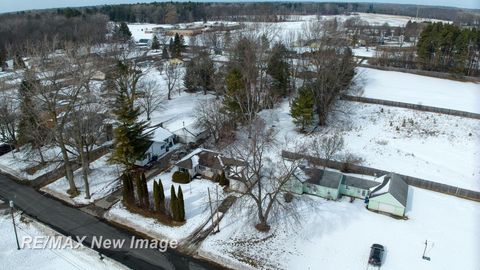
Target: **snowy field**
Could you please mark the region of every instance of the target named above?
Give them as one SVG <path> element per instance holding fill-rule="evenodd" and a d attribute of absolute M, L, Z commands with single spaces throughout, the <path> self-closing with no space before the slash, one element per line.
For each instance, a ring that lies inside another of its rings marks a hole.
<path fill-rule="evenodd" d="M 480 266 L 480 242 L 478 241 L 480 216 L 480 203 L 466 200 L 425 190 L 410 187 L 407 211 L 408 220 L 398 220 L 391 217 L 368 211 L 360 200 L 350 203 L 348 198 L 337 201 L 328 201 L 321 198 L 305 195 L 297 196 L 294 201 L 297 205 L 301 216 L 299 224 L 284 226 L 274 225 L 270 233 L 261 233 L 255 230 L 252 223 L 240 220 L 229 211 L 219 226 L 223 229 L 218 234 L 212 235 L 202 243 L 200 254 L 211 259 L 220 259 L 232 265 L 239 265 L 253 269 L 287 269 L 291 270 L 320 269 L 366 269 L 370 248 L 373 243 L 385 245 L 384 263 L 382 270 L 420 269 L 429 270 L 450 269 L 477 270 Z M 431 261 L 422 260 L 425 240 L 428 241 L 426 256 L 430 257 Z"/>
<path fill-rule="evenodd" d="M 82 174 L 82 168 L 79 169 L 74 172 L 74 178 L 76 186 L 80 193 L 77 197 L 71 198 L 66 192 L 69 187 L 66 177 L 63 177 L 44 187 L 40 190 L 44 191 L 69 203 L 78 205 L 87 204 L 96 200 L 104 197 L 111 193 L 113 188 L 115 188 L 118 183 L 118 179 L 123 169 L 119 165 L 109 164 L 108 160 L 111 155 L 108 154 L 100 158 L 90 164 L 90 170 L 89 179 L 91 199 L 89 200 L 85 199 L 85 187 Z"/>
<path fill-rule="evenodd" d="M 364 159 L 362 165 L 412 176 L 469 189 L 480 191 L 480 149 L 478 145 L 480 138 L 480 126 L 478 120 L 392 107 L 344 101 L 340 101 L 338 110 L 329 121 L 328 126 L 320 131 L 332 134 L 338 130 L 344 135 L 345 145 L 344 153 L 350 153 Z M 284 101 L 277 109 L 261 111 L 261 116 L 267 121 L 268 125 L 275 125 L 279 132 L 278 137 L 282 140 L 286 135 L 294 141 L 309 141 L 311 136 L 298 134 L 289 114 L 289 106 L 288 101 Z M 405 119 L 405 127 L 402 126 Z"/>
<path fill-rule="evenodd" d="M 210 214 L 208 199 L 208 188 L 213 196 L 214 209 L 216 200 L 215 195 L 215 191 L 218 186 L 219 202 L 223 199 L 225 195 L 222 188 L 217 184 L 209 180 L 201 179 L 195 179 L 189 184 L 181 184 L 173 183 L 171 179 L 174 170 L 163 173 L 153 178 L 157 181 L 161 179 L 165 193 L 166 201 L 170 199 L 170 189 L 173 184 L 177 193 L 179 185 L 181 185 L 185 203 L 185 209 L 186 223 L 181 226 L 175 227 L 163 225 L 154 219 L 145 217 L 128 211 L 123 205 L 121 201 L 114 205 L 111 210 L 105 214 L 105 218 L 109 219 L 135 229 L 141 232 L 160 239 L 167 239 L 180 241 L 187 237 L 201 225 L 208 221 Z M 148 189 L 150 193 L 151 201 L 153 201 L 152 195 L 153 191 L 153 181 L 148 181 Z"/>
<path fill-rule="evenodd" d="M 358 68 L 359 72 L 365 81 L 365 87 L 363 96 L 371 98 L 382 99 L 445 108 L 476 113 L 480 113 L 480 84 L 469 82 L 462 82 L 451 80 L 391 71 L 385 71 L 367 68 Z"/>
<path fill-rule="evenodd" d="M 56 269 L 128 269 L 128 268 L 106 257 L 102 260 L 100 260 L 97 252 L 83 246 L 78 249 L 47 249 L 39 250 L 25 249 L 17 250 L 15 240 L 12 222 L 10 216 L 5 214 L 0 213 L 0 234 L 2 237 L 0 243 L 0 269 L 32 269 L 32 267 L 39 270 Z M 60 235 L 58 233 L 43 225 L 27 217 L 20 217 L 17 211 L 16 216 L 17 231 L 20 240 L 25 237 Z"/>

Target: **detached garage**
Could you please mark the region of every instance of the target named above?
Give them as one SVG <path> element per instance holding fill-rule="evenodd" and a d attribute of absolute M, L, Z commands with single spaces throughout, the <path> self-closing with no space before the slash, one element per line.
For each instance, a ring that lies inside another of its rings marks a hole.
<path fill-rule="evenodd" d="M 371 195 L 368 199 L 368 209 L 392 214 L 398 216 L 404 216 L 407 205 L 408 191 L 408 186 L 401 177 L 393 173 L 385 176 L 382 184 L 371 191 Z"/>

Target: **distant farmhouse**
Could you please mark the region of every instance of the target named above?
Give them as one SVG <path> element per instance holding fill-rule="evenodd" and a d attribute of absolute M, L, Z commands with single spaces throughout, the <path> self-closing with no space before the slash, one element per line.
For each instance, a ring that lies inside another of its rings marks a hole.
<path fill-rule="evenodd" d="M 340 172 L 320 169 L 318 168 L 307 168 L 302 166 L 297 169 L 288 183 L 285 189 L 296 194 L 309 194 L 331 200 L 336 200 L 343 196 L 347 196 L 357 198 L 364 200 L 367 204 L 368 209 L 376 211 L 383 212 L 398 216 L 404 216 L 407 204 L 408 190 L 408 186 L 399 175 L 393 173 L 381 177 L 384 182 L 379 182 L 346 175 Z"/>

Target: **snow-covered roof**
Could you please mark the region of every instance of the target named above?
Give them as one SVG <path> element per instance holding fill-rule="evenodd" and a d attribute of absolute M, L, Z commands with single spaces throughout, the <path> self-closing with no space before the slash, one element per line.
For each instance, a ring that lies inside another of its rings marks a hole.
<path fill-rule="evenodd" d="M 390 173 L 390 174 L 383 176 L 383 183 L 379 186 L 375 188 L 371 191 L 372 196 L 371 194 L 370 199 L 388 193 L 392 195 L 399 203 L 406 207 L 407 203 L 408 191 L 408 186 L 402 178 L 398 175 L 394 173 Z"/>
<path fill-rule="evenodd" d="M 154 142 L 163 142 L 174 135 L 174 134 L 167 130 L 161 127 L 154 127 L 150 130 L 153 131 L 153 135 L 151 140 Z"/>

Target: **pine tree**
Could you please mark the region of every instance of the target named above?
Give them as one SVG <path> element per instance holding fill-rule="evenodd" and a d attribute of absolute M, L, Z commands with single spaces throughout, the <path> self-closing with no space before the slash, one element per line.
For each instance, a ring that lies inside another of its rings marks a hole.
<path fill-rule="evenodd" d="M 138 175 L 136 175 L 135 178 L 135 182 L 137 193 L 137 198 L 138 206 L 142 207 L 143 205 L 143 196 L 144 198 L 143 191 L 143 187 L 141 177 Z"/>
<path fill-rule="evenodd" d="M 290 82 L 289 71 L 290 67 L 286 59 L 287 55 L 287 50 L 282 43 L 276 43 L 272 50 L 272 53 L 269 58 L 268 63 L 267 70 L 267 74 L 272 77 L 272 89 L 274 92 L 273 94 L 277 96 L 285 96 L 287 95 Z"/>
<path fill-rule="evenodd" d="M 180 58 L 185 46 L 183 36 L 181 36 L 177 33 L 176 33 L 172 44 L 172 40 L 170 45 L 171 47 L 172 58 Z"/>
<path fill-rule="evenodd" d="M 174 187 L 172 184 L 171 189 L 170 206 L 170 207 L 172 218 L 174 221 L 178 221 L 178 200 L 176 196 Z"/>
<path fill-rule="evenodd" d="M 153 183 L 153 192 L 154 206 L 154 210 L 158 212 L 160 212 L 160 208 L 159 193 L 158 183 L 155 180 Z"/>
<path fill-rule="evenodd" d="M 143 159 L 144 154 L 151 144 L 151 132 L 146 131 L 149 125 L 147 121 L 138 120 L 141 114 L 140 107 L 134 104 L 134 97 L 127 97 L 127 90 L 121 87 L 117 90 L 117 94 L 115 102 L 115 108 L 113 111 L 116 117 L 118 124 L 117 128 L 114 131 L 114 148 L 112 152 L 111 161 L 115 163 L 124 165 L 127 171 L 132 170 L 137 160 Z M 120 69 L 126 68 L 121 66 Z"/>
<path fill-rule="evenodd" d="M 224 100 L 224 104 L 227 111 L 234 120 L 234 118 L 241 119 L 242 115 L 242 110 L 238 100 L 242 98 L 243 89 L 245 88 L 245 85 L 241 71 L 237 68 L 234 68 L 228 72 L 225 79 L 226 91 Z"/>
<path fill-rule="evenodd" d="M 150 207 L 149 195 L 147 183 L 147 180 L 144 173 L 143 172 L 141 176 L 142 190 L 143 200 L 143 204 L 146 209 L 149 209 Z"/>
<path fill-rule="evenodd" d="M 158 187 L 158 193 L 159 207 L 159 211 L 162 211 L 160 212 L 165 213 L 165 196 L 164 191 L 163 184 L 161 180 L 162 179 L 159 179 L 157 187 Z"/>
<path fill-rule="evenodd" d="M 185 221 L 185 210 L 183 194 L 181 187 L 182 186 L 179 186 L 178 191 L 178 221 Z"/>
<path fill-rule="evenodd" d="M 219 177 L 219 184 L 222 186 L 228 186 L 229 182 L 228 184 L 228 179 L 227 179 L 224 171 L 222 169 L 222 171 Z"/>
<path fill-rule="evenodd" d="M 304 131 L 306 127 L 313 124 L 314 118 L 314 98 L 313 91 L 307 87 L 305 87 L 300 89 L 297 97 L 295 97 L 291 105 L 290 112 L 291 116 L 294 118 L 294 122 L 299 128 L 300 126 L 301 131 Z"/>
<path fill-rule="evenodd" d="M 164 60 L 168 60 L 170 58 L 168 53 L 167 48 L 165 45 L 162 50 L 162 59 Z"/>
<path fill-rule="evenodd" d="M 121 39 L 125 41 L 127 41 L 131 39 L 132 35 L 129 29 L 127 24 L 125 22 L 121 22 L 119 27 L 117 29 L 116 35 Z"/>
<path fill-rule="evenodd" d="M 160 49 L 160 44 L 156 35 L 155 34 L 152 41 L 151 48 L 152 50 L 156 50 Z"/>
<path fill-rule="evenodd" d="M 164 213 L 165 210 L 164 201 L 165 200 L 163 186 L 161 180 L 157 181 L 159 182 L 154 181 L 153 192 L 155 208 L 156 211 L 159 212 Z"/>
<path fill-rule="evenodd" d="M 130 174 L 126 173 L 122 175 L 123 189 L 123 199 L 124 203 L 130 205 L 134 203 L 134 198 L 132 180 L 130 176 Z"/>

